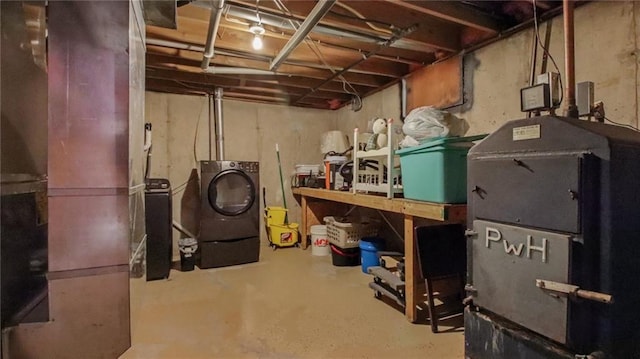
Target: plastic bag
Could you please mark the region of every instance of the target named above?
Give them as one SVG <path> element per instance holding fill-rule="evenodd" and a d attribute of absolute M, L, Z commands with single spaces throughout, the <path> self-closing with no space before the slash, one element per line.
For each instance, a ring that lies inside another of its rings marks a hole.
<path fill-rule="evenodd" d="M 419 107 L 411 111 L 404 120 L 403 131 L 406 135 L 411 137 L 417 141 L 421 141 L 434 138 L 454 136 L 460 136 L 464 134 L 464 130 L 463 121 L 449 112 L 436 109 L 430 106 Z"/>
<path fill-rule="evenodd" d="M 405 136 L 403 140 L 399 143 L 399 146 L 402 148 L 412 147 L 419 146 L 420 144 L 420 142 L 410 136 Z"/>

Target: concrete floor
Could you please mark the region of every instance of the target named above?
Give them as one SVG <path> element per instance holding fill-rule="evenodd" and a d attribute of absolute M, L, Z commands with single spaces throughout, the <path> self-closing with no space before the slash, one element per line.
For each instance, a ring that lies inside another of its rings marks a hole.
<path fill-rule="evenodd" d="M 172 270 L 169 280 L 146 282 L 142 279 L 131 279 L 131 309 L 132 347 L 120 358 L 125 359 L 152 358 L 156 359 L 171 358 L 389 358 L 464 358 L 463 329 L 441 325 L 442 333 L 432 334 L 428 325 L 410 324 L 399 311 L 373 297 L 373 292 L 367 287 L 370 277 L 362 273 L 359 267 L 334 267 L 330 256 L 322 257 L 312 256 L 310 252 L 294 248 L 280 249 L 276 251 L 263 247 L 260 262 L 241 266 L 185 272 Z"/>

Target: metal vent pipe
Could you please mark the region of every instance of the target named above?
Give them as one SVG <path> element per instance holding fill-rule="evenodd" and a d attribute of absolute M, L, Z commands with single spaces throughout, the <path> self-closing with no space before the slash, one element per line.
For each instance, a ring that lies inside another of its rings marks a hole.
<path fill-rule="evenodd" d="M 214 91 L 215 103 L 215 125 L 216 147 L 216 159 L 221 161 L 225 159 L 224 152 L 224 147 L 223 114 L 222 107 L 223 89 L 217 86 Z"/>
<path fill-rule="evenodd" d="M 214 101 L 213 94 L 207 94 L 208 108 L 208 125 L 209 129 L 208 134 L 208 152 L 209 154 L 208 159 L 210 162 L 213 158 L 214 139 L 215 133 L 215 122 L 214 118 L 215 116 Z"/>
<path fill-rule="evenodd" d="M 322 18 L 326 14 L 327 14 L 336 1 L 337 0 L 320 0 L 308 15 L 302 24 L 276 56 L 270 65 L 269 70 L 276 70 L 289 55 L 305 38 L 309 34 Z"/>

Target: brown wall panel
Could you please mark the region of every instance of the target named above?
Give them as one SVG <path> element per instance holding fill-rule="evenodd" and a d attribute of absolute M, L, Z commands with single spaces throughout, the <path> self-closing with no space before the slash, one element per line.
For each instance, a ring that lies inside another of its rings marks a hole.
<path fill-rule="evenodd" d="M 456 56 L 449 59 L 413 72 L 407 78 L 407 113 L 415 108 L 422 106 L 433 106 L 437 108 L 447 108 L 453 106 L 462 104 L 463 100 L 462 83 L 462 56 Z"/>
<path fill-rule="evenodd" d="M 99 188 L 128 187 L 129 99 L 129 45 L 128 2 L 113 7 L 113 2 L 78 1 L 74 2 L 59 2 L 49 8 L 49 184 L 50 188 Z"/>
<path fill-rule="evenodd" d="M 24 324 L 15 328 L 8 334 L 10 339 L 8 350 L 10 358 L 25 359 L 55 358 L 59 359 L 92 358 L 117 358 L 131 345 L 129 319 L 130 312 L 128 271 L 100 275 L 52 280 L 49 285 L 51 321 L 46 323 Z"/>
<path fill-rule="evenodd" d="M 116 196 L 81 196 L 49 197 L 49 271 L 57 271 L 91 268 L 124 264 L 128 264 L 129 246 L 129 198 L 128 193 Z"/>

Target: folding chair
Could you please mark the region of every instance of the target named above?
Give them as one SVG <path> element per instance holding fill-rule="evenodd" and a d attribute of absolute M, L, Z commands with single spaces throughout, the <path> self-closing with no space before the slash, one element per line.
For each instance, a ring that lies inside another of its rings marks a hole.
<path fill-rule="evenodd" d="M 459 224 L 446 224 L 448 225 L 425 226 L 417 226 L 414 230 L 414 237 L 416 241 L 417 254 L 420 270 L 425 281 L 429 315 L 432 332 L 436 333 L 438 329 L 438 321 L 441 316 L 450 316 L 454 314 L 462 313 L 463 309 L 462 301 L 465 293 L 464 288 L 466 269 L 466 239 L 463 226 Z M 442 313 L 437 312 L 434 300 L 436 296 L 446 304 L 449 298 L 454 305 L 453 310 Z M 452 279 L 454 284 L 449 292 L 445 291 L 434 292 L 434 282 Z"/>

